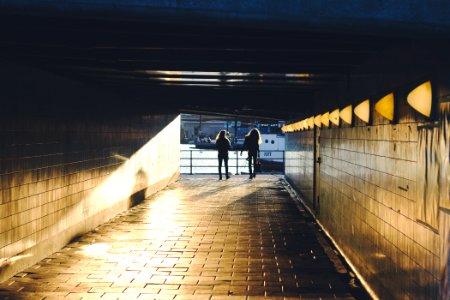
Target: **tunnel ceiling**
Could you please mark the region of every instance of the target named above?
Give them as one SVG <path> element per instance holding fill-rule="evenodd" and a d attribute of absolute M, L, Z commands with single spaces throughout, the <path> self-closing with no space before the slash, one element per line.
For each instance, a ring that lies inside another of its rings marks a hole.
<path fill-rule="evenodd" d="M 56 7 L 32 4 L 24 0 L 20 8 L 4 0 L 0 12 L 0 52 L 3 58 L 31 65 L 94 85 L 105 87 L 121 95 L 140 112 L 172 109 L 184 112 L 196 112 L 244 115 L 285 119 L 293 118 L 312 110 L 312 100 L 316 93 L 333 88 L 355 70 L 394 49 L 417 44 L 418 39 L 411 34 L 419 32 L 420 39 L 433 37 L 438 39 L 446 33 L 447 23 L 430 30 L 410 23 L 395 27 L 393 31 L 378 28 L 370 22 L 355 21 L 355 25 L 367 24 L 366 32 L 359 27 L 352 29 L 345 20 L 314 26 L 313 21 L 304 26 L 267 19 L 253 18 L 242 15 L 233 22 L 220 15 L 216 20 L 212 14 L 190 15 L 176 7 L 169 11 L 151 10 L 133 12 L 134 0 L 122 9 L 126 16 L 119 14 L 121 7 L 110 5 L 105 12 L 76 1 L 66 1 L 79 6 Z"/>

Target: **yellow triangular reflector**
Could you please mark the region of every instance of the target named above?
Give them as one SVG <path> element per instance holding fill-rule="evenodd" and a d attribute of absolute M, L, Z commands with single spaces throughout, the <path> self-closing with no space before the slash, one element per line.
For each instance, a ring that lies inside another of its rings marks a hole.
<path fill-rule="evenodd" d="M 335 109 L 337 110 L 332 111 L 329 116 L 329 120 L 334 124 L 337 126 L 339 126 L 340 123 L 339 118 L 339 109 Z"/>
<path fill-rule="evenodd" d="M 327 113 L 322 114 L 321 118 L 321 122 L 324 126 L 329 127 L 329 120 L 330 122 L 329 115 L 330 115 L 329 112 L 325 112 Z"/>
<path fill-rule="evenodd" d="M 354 108 L 354 112 L 357 117 L 366 123 L 368 123 L 370 119 L 370 100 L 368 99 L 366 99 Z"/>
<path fill-rule="evenodd" d="M 308 125 L 307 120 L 309 119 L 305 119 L 301 122 L 303 122 L 303 126 L 306 131 L 308 129 Z"/>
<path fill-rule="evenodd" d="M 322 124 L 321 123 L 321 116 L 320 114 L 314 117 L 314 124 L 318 127 L 320 128 Z"/>
<path fill-rule="evenodd" d="M 309 128 L 312 129 L 314 128 L 314 117 L 311 117 L 307 119 L 307 123 Z"/>
<path fill-rule="evenodd" d="M 375 110 L 382 115 L 382 116 L 391 121 L 394 119 L 394 94 L 390 93 L 379 100 L 375 105 Z"/>
<path fill-rule="evenodd" d="M 342 120 L 346 123 L 351 125 L 352 123 L 352 105 L 349 105 L 340 111 L 339 115 Z"/>
<path fill-rule="evenodd" d="M 297 123 L 293 123 L 292 126 L 293 131 L 298 131 Z"/>
<path fill-rule="evenodd" d="M 427 116 L 425 117 L 430 117 L 431 113 L 432 103 L 432 95 L 431 82 L 427 81 L 417 87 L 408 94 L 407 99 L 408 104 L 421 114 Z"/>

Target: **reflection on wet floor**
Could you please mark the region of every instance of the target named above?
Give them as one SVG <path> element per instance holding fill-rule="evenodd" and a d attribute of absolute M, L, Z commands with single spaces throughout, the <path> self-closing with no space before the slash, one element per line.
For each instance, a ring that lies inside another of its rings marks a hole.
<path fill-rule="evenodd" d="M 210 176 L 194 176 L 186 177 L 139 205 L 120 215 L 40 262 L 18 274 L 0 285 L 0 298 L 8 299 L 171 299 L 236 299 L 353 298 L 339 273 L 335 269 L 317 240 L 311 220 L 304 211 L 299 211 L 284 187 L 280 176 L 262 175 L 251 181 L 240 175 L 224 182 Z"/>

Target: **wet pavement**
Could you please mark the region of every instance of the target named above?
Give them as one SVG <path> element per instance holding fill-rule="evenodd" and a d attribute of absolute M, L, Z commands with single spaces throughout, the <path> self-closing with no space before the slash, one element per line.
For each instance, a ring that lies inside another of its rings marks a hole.
<path fill-rule="evenodd" d="M 42 261 L 0 284 L 0 299 L 235 299 L 318 299 L 330 298 L 353 299 L 348 286 L 343 279 L 344 271 L 338 262 L 329 260 L 330 248 L 323 248 L 324 241 L 311 219 L 291 198 L 281 177 L 272 175 L 262 175 L 251 181 L 243 176 L 234 176 L 230 180 L 218 181 L 215 176 L 186 176 L 159 193 L 80 238 Z"/>

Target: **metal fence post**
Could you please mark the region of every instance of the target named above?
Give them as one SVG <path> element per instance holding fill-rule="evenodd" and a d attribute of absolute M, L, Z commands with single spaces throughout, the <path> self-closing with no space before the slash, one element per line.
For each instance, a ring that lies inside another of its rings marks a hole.
<path fill-rule="evenodd" d="M 192 158 L 192 150 L 190 150 L 190 175 L 194 174 L 193 173 Z"/>
<path fill-rule="evenodd" d="M 236 151 L 236 175 L 239 175 L 238 169 L 239 167 L 239 160 L 238 162 L 239 158 L 238 153 L 240 151 Z"/>

